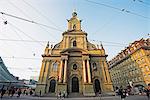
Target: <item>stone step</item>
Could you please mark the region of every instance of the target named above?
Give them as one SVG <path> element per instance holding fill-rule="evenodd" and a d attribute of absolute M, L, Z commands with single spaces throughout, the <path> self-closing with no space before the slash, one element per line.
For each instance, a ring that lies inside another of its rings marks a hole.
<path fill-rule="evenodd" d="M 72 98 L 79 97 L 84 97 L 83 94 L 79 93 L 71 93 L 67 96 L 70 98 L 71 98 L 74 97 Z"/>
<path fill-rule="evenodd" d="M 46 97 L 57 97 L 56 93 L 47 93 L 42 96 Z"/>

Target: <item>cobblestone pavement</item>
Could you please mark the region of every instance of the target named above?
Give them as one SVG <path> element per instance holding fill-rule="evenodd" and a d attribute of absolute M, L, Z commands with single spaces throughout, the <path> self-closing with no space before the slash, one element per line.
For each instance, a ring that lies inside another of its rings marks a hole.
<path fill-rule="evenodd" d="M 79 97 L 73 98 L 67 98 L 63 99 L 62 97 L 62 99 L 58 99 L 55 97 L 40 97 L 26 96 L 22 96 L 18 98 L 16 96 L 12 97 L 5 96 L 1 99 L 0 100 L 121 100 L 119 96 L 115 96 L 103 97 L 99 98 L 101 97 L 83 97 L 77 98 Z M 145 97 L 147 96 L 139 96 L 135 95 L 137 96 L 130 96 L 125 99 L 126 100 L 149 100 Z"/>

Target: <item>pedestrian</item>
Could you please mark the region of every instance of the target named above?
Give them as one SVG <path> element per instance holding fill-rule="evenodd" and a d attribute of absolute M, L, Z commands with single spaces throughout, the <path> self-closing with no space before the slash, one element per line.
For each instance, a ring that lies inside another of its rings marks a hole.
<path fill-rule="evenodd" d="M 15 93 L 15 88 L 13 87 L 12 89 L 11 96 L 12 98 Z"/>
<path fill-rule="evenodd" d="M 1 89 L 1 97 L 2 99 L 6 91 L 4 88 L 4 84 Z"/>
<path fill-rule="evenodd" d="M 26 93 L 26 89 L 24 89 L 23 94 L 24 96 Z"/>
<path fill-rule="evenodd" d="M 62 99 L 61 98 L 61 91 L 59 91 L 58 96 L 58 98 Z"/>
<path fill-rule="evenodd" d="M 22 93 L 20 88 L 19 90 L 18 88 L 18 96 L 16 97 L 20 97 L 21 93 Z"/>
<path fill-rule="evenodd" d="M 34 94 L 33 93 L 31 89 L 30 91 L 30 95 Z"/>
<path fill-rule="evenodd" d="M 120 90 L 121 100 L 125 100 L 126 96 L 126 90 L 124 89 L 123 88 L 121 92 Z"/>
<path fill-rule="evenodd" d="M 145 91 L 148 99 L 149 100 L 150 99 L 149 95 L 150 91 L 147 87 Z"/>
<path fill-rule="evenodd" d="M 8 91 L 8 96 L 10 96 L 11 92 L 12 92 L 11 87 Z"/>
<path fill-rule="evenodd" d="M 41 89 L 40 91 L 40 98 L 41 96 Z"/>
<path fill-rule="evenodd" d="M 66 92 L 64 90 L 63 92 L 63 98 L 65 98 L 65 96 Z"/>

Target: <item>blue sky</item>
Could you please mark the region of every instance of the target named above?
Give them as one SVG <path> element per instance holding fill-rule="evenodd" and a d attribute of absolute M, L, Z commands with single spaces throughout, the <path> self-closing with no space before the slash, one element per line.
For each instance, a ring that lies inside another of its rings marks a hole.
<path fill-rule="evenodd" d="M 67 30 L 67 19 L 71 18 L 71 16 L 73 9 L 76 9 L 79 18 L 82 19 L 82 29 L 88 33 L 88 40 L 95 44 L 100 44 L 101 40 L 108 55 L 108 60 L 109 60 L 131 43 L 136 40 L 143 38 L 148 38 L 148 33 L 150 33 L 150 0 L 143 0 L 140 3 L 139 0 L 91 0 L 100 4 L 95 4 L 84 0 L 0 0 L 0 12 L 3 12 L 31 20 L 53 27 L 62 31 L 55 30 L 42 26 L 27 22 L 4 15 L 0 15 L 0 53 L 6 65 L 12 74 L 19 77 L 28 79 L 32 76 L 38 76 L 40 71 L 41 63 L 41 59 L 42 59 L 41 55 L 44 51 L 45 46 L 47 41 L 49 41 L 53 44 L 60 42 L 62 38 L 62 32 Z M 136 15 L 131 14 L 111 8 L 101 5 L 100 3 L 104 4 L 121 9 L 124 9 L 137 14 L 145 17 L 141 17 Z M 28 40 L 35 41 L 35 40 L 42 41 L 46 41 L 44 42 L 27 42 L 5 41 L 1 39 L 16 40 Z M 8 21 L 7 25 L 3 24 L 4 21 Z M 31 57 L 33 59 L 27 59 Z"/>

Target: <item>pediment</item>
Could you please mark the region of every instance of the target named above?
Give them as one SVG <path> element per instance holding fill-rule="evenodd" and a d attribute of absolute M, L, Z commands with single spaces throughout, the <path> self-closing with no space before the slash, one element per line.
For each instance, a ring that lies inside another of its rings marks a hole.
<path fill-rule="evenodd" d="M 72 47 L 73 48 L 68 48 L 61 51 L 60 53 L 63 54 L 74 53 L 72 52 L 77 53 L 78 52 L 84 54 L 88 54 L 86 50 L 80 48 Z"/>

